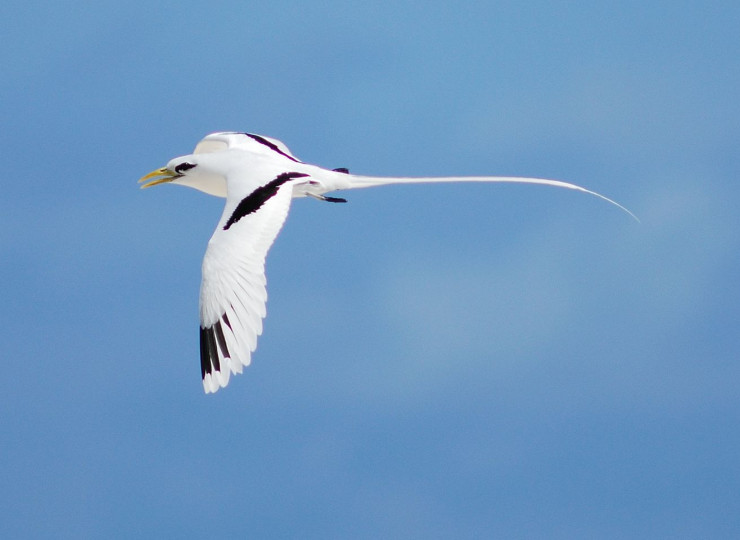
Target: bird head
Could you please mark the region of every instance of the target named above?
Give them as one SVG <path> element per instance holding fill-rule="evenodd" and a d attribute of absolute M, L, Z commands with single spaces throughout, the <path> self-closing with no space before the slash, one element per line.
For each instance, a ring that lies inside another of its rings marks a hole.
<path fill-rule="evenodd" d="M 141 185 L 142 189 L 162 184 L 169 183 L 184 185 L 214 196 L 226 197 L 226 171 L 219 167 L 219 161 L 211 159 L 209 155 L 197 155 L 193 154 L 172 159 L 165 167 L 157 169 L 139 179 L 139 183 L 146 182 Z"/>

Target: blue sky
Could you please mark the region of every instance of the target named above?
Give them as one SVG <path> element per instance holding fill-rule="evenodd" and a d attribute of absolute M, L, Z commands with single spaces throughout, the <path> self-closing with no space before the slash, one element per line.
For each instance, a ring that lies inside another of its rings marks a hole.
<path fill-rule="evenodd" d="M 5 538 L 83 537 L 422 538 L 735 538 L 740 532 L 740 396 L 738 182 L 740 8 L 733 2 L 660 2 L 322 3 L 276 2 L 129 2 L 6 3 L 1 9 L 0 93 L 3 196 L 0 200 L 3 354 L 7 379 L 0 401 L 0 535 Z M 641 216 L 641 225 L 596 197 L 538 186 L 398 186 L 346 193 L 347 206 L 298 199 L 268 259 L 268 319 L 252 365 L 216 396 L 203 395 L 199 374 L 197 300 L 202 256 L 223 202 L 184 188 L 137 189 L 138 177 L 189 151 L 204 134 L 222 130 L 250 131 L 280 138 L 304 161 L 375 175 L 534 175 L 575 182 L 614 198 Z"/>

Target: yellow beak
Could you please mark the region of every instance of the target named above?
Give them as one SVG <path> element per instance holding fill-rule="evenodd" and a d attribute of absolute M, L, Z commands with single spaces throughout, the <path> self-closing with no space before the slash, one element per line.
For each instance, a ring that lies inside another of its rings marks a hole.
<path fill-rule="evenodd" d="M 139 183 L 149 180 L 152 180 L 140 186 L 142 189 L 169 182 L 181 176 L 178 174 L 166 168 L 160 168 L 149 173 L 138 180 Z"/>

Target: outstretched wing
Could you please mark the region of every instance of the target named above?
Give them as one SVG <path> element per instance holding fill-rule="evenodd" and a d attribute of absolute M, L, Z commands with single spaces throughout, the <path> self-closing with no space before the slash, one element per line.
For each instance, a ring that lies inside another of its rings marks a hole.
<path fill-rule="evenodd" d="M 284 173 L 239 200 L 227 200 L 225 210 L 217 228 L 209 242 L 203 262 L 200 298 L 200 332 L 201 370 L 205 392 L 214 392 L 228 384 L 231 373 L 241 373 L 243 366 L 249 365 L 261 331 L 267 297 L 264 267 L 266 255 L 287 217 L 292 195 L 292 179 L 307 176 L 300 173 Z"/>

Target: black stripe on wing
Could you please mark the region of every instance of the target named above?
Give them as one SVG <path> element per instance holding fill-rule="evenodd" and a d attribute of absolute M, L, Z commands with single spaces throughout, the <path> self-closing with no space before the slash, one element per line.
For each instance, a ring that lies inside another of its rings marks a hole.
<path fill-rule="evenodd" d="M 278 146 L 266 139 L 261 136 L 253 134 L 247 133 L 243 134 L 251 138 L 257 142 L 269 148 L 279 154 L 297 163 L 301 163 L 301 161 L 286 153 L 281 150 Z"/>
<path fill-rule="evenodd" d="M 223 228 L 224 230 L 228 230 L 231 226 L 247 215 L 255 212 L 268 200 L 275 195 L 280 187 L 285 183 L 295 178 L 307 177 L 307 174 L 295 172 L 287 172 L 279 175 L 267 184 L 256 189 L 241 201 L 227 221 Z"/>

